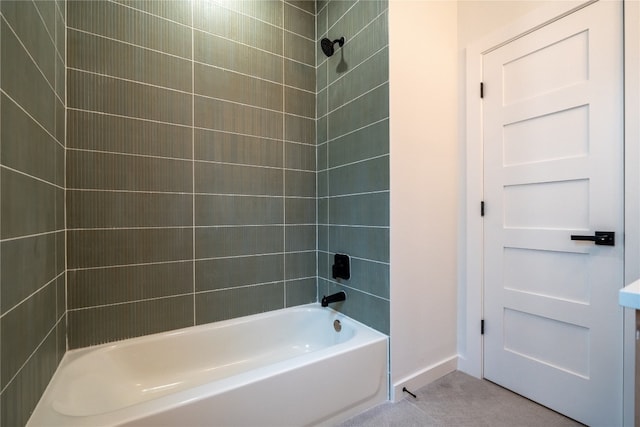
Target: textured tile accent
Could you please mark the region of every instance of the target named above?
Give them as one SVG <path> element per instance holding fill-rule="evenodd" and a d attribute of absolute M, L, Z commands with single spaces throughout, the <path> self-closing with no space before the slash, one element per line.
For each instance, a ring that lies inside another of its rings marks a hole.
<path fill-rule="evenodd" d="M 3 168 L 0 172 L 1 193 L 3 200 L 10 201 L 9 203 L 3 203 L 0 207 L 2 221 L 0 235 L 3 239 L 19 237 L 20 236 L 54 231 L 56 227 L 56 217 L 41 206 L 55 207 L 56 199 L 56 187 L 24 175 Z"/>
<path fill-rule="evenodd" d="M 184 226 L 192 225 L 193 219 L 193 196 L 186 194 L 132 193 L 126 192 L 89 191 L 67 190 L 67 222 L 68 228 L 105 228 L 138 227 L 161 227 Z"/>
<path fill-rule="evenodd" d="M 376 193 L 337 197 L 331 198 L 329 202 L 329 223 L 333 224 L 356 225 L 379 226 L 389 226 L 389 192 L 383 192 L 381 193 Z"/>
<path fill-rule="evenodd" d="M 232 103 L 227 101 L 207 98 L 199 96 L 195 96 L 194 102 L 195 112 L 195 126 L 201 128 L 239 133 L 247 135 L 258 136 L 272 138 L 282 138 L 283 131 L 282 118 L 282 113 L 264 109 Z"/>
<path fill-rule="evenodd" d="M 68 110 L 69 137 L 66 146 L 73 148 L 121 153 L 137 154 L 190 159 L 192 155 L 192 148 L 191 137 L 193 130 L 189 127 L 153 122 L 131 118 L 113 116 L 97 113 L 73 110 Z"/>
<path fill-rule="evenodd" d="M 159 229 L 121 229 L 99 230 L 68 230 L 68 268 L 72 269 L 77 268 L 98 267 L 169 261 L 188 259 L 192 257 L 192 230 L 188 228 L 163 228 Z"/>
<path fill-rule="evenodd" d="M 358 2 L 355 0 L 332 0 L 327 2 L 328 12 L 328 22 L 332 25 L 336 23 L 347 11 L 347 10 Z"/>
<path fill-rule="evenodd" d="M 248 195 L 268 195 L 277 196 L 282 195 L 282 185 L 283 173 L 281 169 L 234 165 L 213 163 L 197 162 L 194 164 L 195 170 L 195 193 L 208 193 Z"/>
<path fill-rule="evenodd" d="M 330 251 L 336 253 L 345 253 L 355 257 L 384 262 L 389 262 L 389 229 L 385 228 L 354 227 L 352 226 L 329 226 L 329 233 Z"/>
<path fill-rule="evenodd" d="M 260 313 L 273 310 L 284 308 L 284 283 L 270 284 L 217 291 L 200 293 L 196 294 L 196 324 L 200 324 Z"/>
<path fill-rule="evenodd" d="M 162 88 L 74 70 L 68 70 L 68 107 L 73 108 L 94 111 L 177 124 L 190 125 L 192 121 L 191 95 L 184 93 Z M 93 93 L 92 97 L 87 97 L 85 93 Z"/>
<path fill-rule="evenodd" d="M 281 167 L 283 164 L 282 140 L 266 139 L 229 133 L 199 129 L 195 129 L 194 140 L 195 159 L 248 165 Z"/>
<path fill-rule="evenodd" d="M 289 87 L 285 87 L 284 107 L 286 112 L 292 114 L 302 116 L 309 118 L 315 118 L 315 94 Z"/>
<path fill-rule="evenodd" d="M 313 14 L 291 5 L 284 3 L 284 29 L 295 33 L 301 36 L 311 39 L 315 39 L 315 18 Z"/>
<path fill-rule="evenodd" d="M 146 191 L 189 192 L 192 188 L 192 164 L 188 161 L 95 152 L 68 150 L 67 155 L 67 188 L 72 189 L 130 190 Z"/>
<path fill-rule="evenodd" d="M 285 248 L 286 252 L 307 251 L 316 250 L 316 226 L 314 225 L 286 225 Z"/>
<path fill-rule="evenodd" d="M 333 111 L 353 99 L 388 81 L 389 77 L 389 61 L 388 48 L 385 48 L 362 63 L 356 68 L 352 68 L 349 73 L 344 75 L 333 83 L 329 92 L 328 107 L 329 111 Z"/>
<path fill-rule="evenodd" d="M 390 299 L 390 293 L 389 285 L 390 275 L 390 268 L 389 264 L 378 263 L 351 257 L 351 267 L 352 275 L 354 279 L 350 281 L 349 286 L 368 293 L 372 294 L 381 298 Z M 327 275 L 330 276 L 329 270 Z"/>
<path fill-rule="evenodd" d="M 68 33 L 68 66 L 73 68 L 154 85 L 188 92 L 192 91 L 192 66 L 191 61 L 114 40 L 77 31 L 70 29 Z"/>
<path fill-rule="evenodd" d="M 196 291 L 202 291 L 215 290 L 241 286 L 273 282 L 281 282 L 284 278 L 284 256 L 280 254 L 276 255 L 267 255 L 249 256 L 196 261 Z"/>
<path fill-rule="evenodd" d="M 44 285 L 56 277 L 56 235 L 51 233 L 7 241 L 0 243 L 0 281 L 3 285 L 0 289 L 1 313 L 5 313 L 10 309 Z"/>
<path fill-rule="evenodd" d="M 194 66 L 194 89 L 197 94 L 264 108 L 281 111 L 283 102 L 282 86 L 279 84 L 213 67 L 208 66 L 196 63 Z"/>
<path fill-rule="evenodd" d="M 2 72 L 0 76 L 0 85 L 5 92 L 52 134 L 55 134 L 55 95 L 47 81 L 43 76 L 6 23 L 3 20 L 0 24 L 0 52 L 2 67 Z M 51 58 L 53 64 L 54 58 L 52 53 Z"/>
<path fill-rule="evenodd" d="M 228 9 L 239 12 L 244 15 L 256 18 L 276 26 L 282 27 L 282 11 L 283 5 L 281 1 L 275 0 L 244 0 L 240 1 L 234 0 L 215 0 L 215 2 Z"/>
<path fill-rule="evenodd" d="M 293 198 L 289 197 L 285 199 L 285 224 L 316 224 L 316 202 L 315 198 Z"/>
<path fill-rule="evenodd" d="M 388 11 L 384 11 L 381 15 L 366 26 L 363 30 L 353 37 L 346 36 L 345 44 L 339 53 L 334 55 L 328 59 L 329 81 L 331 83 L 339 78 L 342 72 L 348 71 L 359 64 L 389 43 L 388 34 Z M 364 7 L 376 7 L 376 3 L 372 2 L 361 2 Z M 335 30 L 337 38 L 341 30 L 337 30 L 337 26 L 329 30 L 332 35 Z"/>
<path fill-rule="evenodd" d="M 285 277 L 287 284 L 290 280 L 302 278 L 309 278 L 316 275 L 316 258 L 317 256 L 315 250 L 307 252 L 287 253 L 285 257 L 286 272 Z"/>
<path fill-rule="evenodd" d="M 329 123 L 328 130 L 330 139 L 338 137 L 359 129 L 369 124 L 389 117 L 389 87 L 387 83 L 335 110 L 329 114 Z"/>
<path fill-rule="evenodd" d="M 100 307 L 90 309 L 72 310 L 68 312 L 68 334 L 69 348 L 71 349 L 145 335 L 186 327 L 193 325 L 193 297 L 191 295 L 172 297 Z"/>
<path fill-rule="evenodd" d="M 315 278 L 309 278 L 311 279 L 306 279 L 287 281 L 285 285 L 286 297 L 286 307 L 290 307 L 313 303 L 317 301 L 317 287 Z"/>
<path fill-rule="evenodd" d="M 387 154 L 389 153 L 389 119 L 387 118 L 377 123 L 369 125 L 358 130 L 328 142 L 328 167 L 334 167 L 355 162 L 361 160 Z"/>
<path fill-rule="evenodd" d="M 219 195 L 217 196 L 208 196 L 200 195 L 195 197 L 195 216 L 196 226 L 225 225 L 253 225 L 282 224 L 284 208 L 283 198 L 276 197 L 228 196 Z"/>
<path fill-rule="evenodd" d="M 283 307 L 288 294 L 292 305 L 315 300 L 315 85 L 315 42 L 293 32 L 315 38 L 314 3 L 270 1 L 176 1 L 118 0 L 111 2 L 69 2 L 69 35 L 68 112 L 67 207 L 69 278 L 69 340 L 71 348 L 182 326 L 183 319 L 193 319 L 194 309 L 200 307 L 199 321 L 218 319 L 204 302 L 209 294 L 223 295 L 225 316 L 236 316 Z M 174 308 L 168 319 L 160 318 L 165 307 L 155 301 L 184 299 L 190 310 Z M 64 126 L 57 108 L 56 137 L 64 136 Z M 59 20 L 67 3 L 54 4 Z M 193 281 L 200 291 L 193 306 Z M 290 224 L 309 224 L 284 230 L 286 220 Z M 297 282 L 284 289 L 285 276 Z M 309 250 L 285 254 L 285 234 L 289 250 Z M 272 257 L 276 264 L 258 265 L 252 261 L 267 262 Z M 56 234 L 56 251 L 65 242 Z M 283 46 L 292 53 L 283 57 Z M 64 84 L 61 79 L 56 84 L 59 91 Z M 56 253 L 56 269 L 62 263 Z M 290 264 L 285 274 L 285 255 Z M 193 40 L 194 63 L 190 62 Z M 193 16 L 195 29 L 188 27 Z"/>
<path fill-rule="evenodd" d="M 313 41 L 289 32 L 284 32 L 284 55 L 289 58 L 311 66 L 315 66 L 315 51 L 316 47 Z"/>
<path fill-rule="evenodd" d="M 3 16 L 7 21 L 27 50 L 52 87 L 55 85 L 55 44 L 49 33 L 55 34 L 55 15 L 52 13 L 48 14 L 44 14 L 45 22 L 49 21 L 51 26 L 49 32 L 46 26 L 40 25 L 34 25 L 34 23 L 42 23 L 38 9 L 42 12 L 55 12 L 52 8 L 47 6 L 44 2 L 38 2 L 38 8 L 34 2 L 18 1 L 3 1 L 0 7 Z M 3 68 L 9 64 L 3 62 Z"/>
<path fill-rule="evenodd" d="M 384 156 L 329 170 L 329 196 L 357 193 L 385 190 L 389 190 L 389 160 L 388 156 Z"/>
<path fill-rule="evenodd" d="M 256 226 L 254 227 L 218 227 L 196 228 L 196 243 L 195 247 L 197 259 L 206 258 L 280 253 L 284 248 L 283 226 Z"/>
<path fill-rule="evenodd" d="M 315 184 L 315 173 L 311 172 L 289 170 L 285 170 L 285 195 L 289 196 L 316 197 Z"/>
<path fill-rule="evenodd" d="M 282 54 L 282 41 L 283 33 L 282 29 L 267 23 L 259 21 L 253 18 L 228 9 L 218 4 L 207 1 L 198 1 L 194 3 L 194 27 L 214 35 L 218 35 L 250 46 L 259 48 L 278 55 Z"/>
<path fill-rule="evenodd" d="M 328 139 L 328 116 L 324 116 L 326 117 L 320 118 L 317 121 L 317 129 L 316 140 L 317 144 L 321 144 L 327 141 Z"/>
<path fill-rule="evenodd" d="M 315 129 L 316 125 L 315 120 L 302 117 L 294 116 L 285 113 L 285 139 L 288 141 L 292 141 L 310 144 L 315 144 L 316 140 L 315 133 Z"/>
<path fill-rule="evenodd" d="M 189 261 L 144 265 L 126 266 L 114 268 L 103 268 L 83 270 L 72 270 L 68 272 L 68 297 L 69 309 L 73 309 L 170 296 L 190 293 L 193 288 L 193 263 Z"/>
<path fill-rule="evenodd" d="M 324 224 L 328 224 L 329 220 L 328 213 L 329 198 L 323 197 L 318 199 L 317 204 L 317 216 L 319 225 Z"/>
<path fill-rule="evenodd" d="M 56 280 L 56 318 L 59 322 L 59 320 L 64 317 L 66 310 L 67 306 L 66 291 L 66 273 L 59 276 Z"/>
<path fill-rule="evenodd" d="M 315 156 L 316 146 L 296 143 L 285 143 L 285 167 L 293 169 L 312 171 L 315 171 L 316 165 Z"/>
<path fill-rule="evenodd" d="M 13 102 L 3 94 L 1 95 L 0 138 L 2 142 L 2 153 L 1 160 L 4 165 L 50 182 L 57 182 L 57 149 L 61 148 L 52 136 Z"/>
<path fill-rule="evenodd" d="M 51 331 L 56 323 L 56 285 L 54 281 L 2 317 L 0 337 L 2 342 L 1 349 L 1 368 L 2 388 L 6 387 L 8 383 L 19 370 L 22 365 Z"/>
<path fill-rule="evenodd" d="M 56 335 L 55 331 L 46 338 L 33 356 L 27 360 L 25 366 L 20 370 L 1 395 L 0 423 L 4 426 L 24 426 L 29 418 L 55 371 L 58 364 L 56 352 Z"/>
<path fill-rule="evenodd" d="M 75 1 L 69 2 L 67 16 L 67 23 L 70 28 L 77 29 L 160 51 L 185 58 L 191 58 L 191 29 L 186 26 L 164 19 L 109 1 Z"/>
<path fill-rule="evenodd" d="M 332 294 L 344 289 L 347 293 L 347 300 L 340 305 L 339 310 L 343 313 L 387 335 L 390 333 L 390 304 L 388 300 L 383 299 L 352 289 L 347 289 L 335 283 L 328 283 L 327 294 Z"/>
<path fill-rule="evenodd" d="M 119 3 L 137 9 L 187 25 L 191 25 L 191 0 L 164 0 L 160 1 L 154 0 L 114 0 Z"/>
<path fill-rule="evenodd" d="M 286 59 L 284 59 L 284 81 L 285 85 L 292 86 L 309 91 L 315 91 L 316 87 L 316 70 L 314 67 Z"/>
<path fill-rule="evenodd" d="M 226 39 L 222 37 L 196 30 L 194 33 L 194 57 L 196 61 L 272 81 L 281 83 L 283 78 L 283 62 L 282 58 L 271 53 L 260 49 L 245 45 L 235 41 Z"/>
<path fill-rule="evenodd" d="M 315 6 L 316 3 L 315 0 L 285 0 L 285 2 L 295 6 L 308 12 L 308 13 L 315 14 L 316 9 Z"/>

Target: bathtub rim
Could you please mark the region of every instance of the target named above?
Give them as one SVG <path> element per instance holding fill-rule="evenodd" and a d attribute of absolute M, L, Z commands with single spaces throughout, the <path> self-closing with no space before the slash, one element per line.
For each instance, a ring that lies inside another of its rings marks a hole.
<path fill-rule="evenodd" d="M 28 422 L 27 426 L 42 425 L 35 422 L 52 420 L 51 425 L 63 425 L 67 426 L 82 425 L 82 420 L 87 419 L 91 420 L 91 425 L 100 426 L 114 425 L 114 417 L 120 425 L 132 422 L 141 417 L 155 413 L 160 409 L 178 408 L 261 380 L 293 370 L 300 369 L 322 360 L 383 342 L 386 348 L 386 397 L 388 401 L 389 337 L 378 331 L 330 307 L 324 308 L 318 302 L 299 306 L 285 308 L 214 322 L 146 335 L 67 351 L 53 376 Z M 54 398 L 50 389 L 54 387 L 59 374 L 65 366 L 82 357 L 95 352 L 106 351 L 118 347 L 128 347 L 140 342 L 160 340 L 173 336 L 217 329 L 257 321 L 261 319 L 279 315 L 291 311 L 317 311 L 329 316 L 330 320 L 338 319 L 342 322 L 352 323 L 358 332 L 348 341 L 299 356 L 256 368 L 215 381 L 215 386 L 210 383 L 201 384 L 167 395 L 108 412 L 86 416 L 77 416 L 60 413 L 53 408 Z"/>

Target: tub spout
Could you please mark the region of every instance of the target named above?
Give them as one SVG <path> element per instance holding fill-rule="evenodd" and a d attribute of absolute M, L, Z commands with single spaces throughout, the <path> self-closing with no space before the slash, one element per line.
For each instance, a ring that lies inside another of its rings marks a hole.
<path fill-rule="evenodd" d="M 346 294 L 343 290 L 334 294 L 327 296 L 323 296 L 321 303 L 322 307 L 326 307 L 331 303 L 342 301 L 346 301 Z"/>

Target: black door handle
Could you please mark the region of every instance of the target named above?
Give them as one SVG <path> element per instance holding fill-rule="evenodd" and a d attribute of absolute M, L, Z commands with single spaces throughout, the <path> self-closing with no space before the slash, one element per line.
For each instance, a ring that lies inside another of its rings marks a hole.
<path fill-rule="evenodd" d="M 594 236 L 575 235 L 571 235 L 571 240 L 584 241 L 593 241 L 597 245 L 615 246 L 615 232 L 608 232 L 596 231 Z"/>

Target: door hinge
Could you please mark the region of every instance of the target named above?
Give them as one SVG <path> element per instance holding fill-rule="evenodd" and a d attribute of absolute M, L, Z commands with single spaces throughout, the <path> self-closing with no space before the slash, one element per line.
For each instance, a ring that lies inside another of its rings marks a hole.
<path fill-rule="evenodd" d="M 480 98 L 484 98 L 484 84 L 482 81 L 480 84 Z"/>
<path fill-rule="evenodd" d="M 484 216 L 485 214 L 485 203 L 486 202 L 482 201 L 481 200 L 480 211 L 481 216 Z"/>
<path fill-rule="evenodd" d="M 481 319 L 481 323 L 480 330 L 481 335 L 484 335 L 484 319 Z"/>

